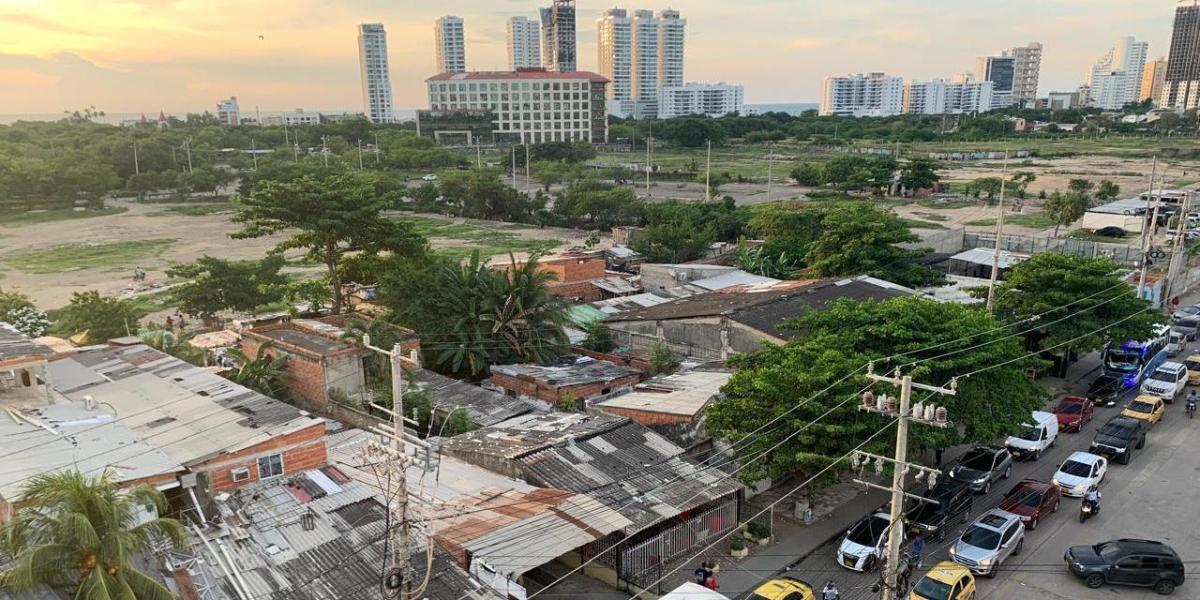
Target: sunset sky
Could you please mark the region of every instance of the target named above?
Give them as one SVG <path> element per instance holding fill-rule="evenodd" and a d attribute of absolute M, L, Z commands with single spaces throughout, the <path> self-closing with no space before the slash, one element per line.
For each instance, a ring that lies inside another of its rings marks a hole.
<path fill-rule="evenodd" d="M 58 112 L 93 105 L 109 112 L 212 111 L 218 98 L 238 95 L 242 109 L 361 109 L 355 26 L 361 22 L 382 22 L 388 29 L 395 105 L 404 108 L 423 107 L 423 79 L 433 73 L 432 23 L 439 15 L 454 14 L 466 20 L 468 69 L 503 69 L 505 20 L 512 15 L 536 16 L 539 3 L 527 0 L 0 0 L 0 114 Z M 745 84 L 747 102 L 815 102 L 823 75 L 881 70 L 908 78 L 946 77 L 972 69 L 976 55 L 1035 40 L 1046 45 L 1040 92 L 1074 89 L 1091 63 L 1120 36 L 1133 35 L 1150 43 L 1150 58 L 1166 54 L 1175 2 L 1155 0 L 789 0 L 677 0 L 671 4 L 622 4 L 623 8 L 676 8 L 688 19 L 685 77 L 690 81 L 723 81 Z M 613 4 L 580 0 L 578 24 L 580 69 L 596 69 L 596 16 Z"/>

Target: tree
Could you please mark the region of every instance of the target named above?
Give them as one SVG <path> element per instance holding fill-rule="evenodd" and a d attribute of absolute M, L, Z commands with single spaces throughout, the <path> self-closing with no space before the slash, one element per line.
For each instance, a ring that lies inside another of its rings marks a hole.
<path fill-rule="evenodd" d="M 362 180 L 350 175 L 335 175 L 319 178 L 306 175 L 296 180 L 285 182 L 261 181 L 249 197 L 235 197 L 238 210 L 232 220 L 244 224 L 242 229 L 230 235 L 235 238 L 254 238 L 289 230 L 299 230 L 274 247 L 277 253 L 296 248 L 306 249 L 308 257 L 325 265 L 333 302 L 333 313 L 340 313 L 343 307 L 342 282 L 338 268 L 343 258 L 350 254 L 387 252 L 403 256 L 416 256 L 424 253 L 427 246 L 425 238 L 417 233 L 410 223 L 386 219 L 381 213 L 390 207 L 390 201 L 378 195 Z"/>
<path fill-rule="evenodd" d="M 810 163 L 803 163 L 792 170 L 790 175 L 799 185 L 813 187 L 823 186 L 826 182 L 826 178 L 824 170 L 821 165 Z"/>
<path fill-rule="evenodd" d="M 95 290 L 73 293 L 69 304 L 58 312 L 55 324 L 55 330 L 61 331 L 70 336 L 84 334 L 85 341 L 89 343 L 103 342 L 115 338 L 137 334 L 140 328 L 139 321 L 146 314 L 130 300 L 102 296 Z"/>
<path fill-rule="evenodd" d="M 27 480 L 12 505 L 20 507 L 1 531 L 6 552 L 13 560 L 0 577 L 3 586 L 16 593 L 31 592 L 39 585 L 62 586 L 73 590 L 76 600 L 106 600 L 112 598 L 135 600 L 173 600 L 174 596 L 157 578 L 140 572 L 133 561 L 139 552 L 148 552 L 157 539 L 166 539 L 176 548 L 186 547 L 185 527 L 174 519 L 156 518 L 140 524 L 138 520 L 143 506 L 154 506 L 161 515 L 168 508 L 162 493 L 150 486 L 120 487 L 115 469 L 107 469 L 91 479 L 75 470 L 35 475 Z"/>
<path fill-rule="evenodd" d="M 650 362 L 650 369 L 651 375 L 663 375 L 675 372 L 680 367 L 681 362 L 678 356 L 665 344 L 659 343 L 654 347 Z"/>
<path fill-rule="evenodd" d="M 1022 199 L 1026 198 L 1028 185 L 1036 180 L 1036 174 L 1026 171 L 1020 171 L 1015 173 L 1010 177 L 1008 185 L 1011 189 L 1011 195 Z"/>
<path fill-rule="evenodd" d="M 1050 253 L 1039 253 L 1009 269 L 996 291 L 996 313 L 1004 322 L 1015 322 L 1070 305 L 1069 309 L 1042 317 L 1032 324 L 1038 329 L 1027 335 L 1030 347 L 1058 347 L 1065 356 L 1071 352 L 1084 353 L 1100 349 L 1109 340 L 1150 339 L 1156 325 L 1165 321 L 1159 312 L 1151 310 L 1146 301 L 1138 298 L 1133 288 L 1123 282 L 1121 269 L 1107 258 L 1088 258 Z"/>
<path fill-rule="evenodd" d="M 549 193 L 552 185 L 556 185 L 568 180 L 572 179 L 578 176 L 578 170 L 577 166 L 564 160 L 558 161 L 544 161 L 534 162 L 531 167 L 534 176 L 544 187 L 544 192 Z"/>
<path fill-rule="evenodd" d="M 278 301 L 281 297 L 280 287 L 288 282 L 280 272 L 286 262 L 281 254 L 271 254 L 259 261 L 229 261 L 205 255 L 192 263 L 176 266 L 167 270 L 168 277 L 187 280 L 172 288 L 171 292 L 184 314 L 210 321 L 220 312 L 226 310 L 249 312 L 260 306 Z"/>
<path fill-rule="evenodd" d="M 595 352 L 606 353 L 612 351 L 616 346 L 612 333 L 611 328 L 602 321 L 593 321 L 583 326 L 583 330 L 586 334 L 586 337 L 580 345 L 584 348 Z"/>
<path fill-rule="evenodd" d="M 909 287 L 926 286 L 941 282 L 943 278 L 940 274 L 913 262 L 924 255 L 925 251 L 900 248 L 897 244 L 917 242 L 921 240 L 891 210 L 879 209 L 867 203 L 853 203 L 840 210 L 830 212 L 822 219 L 820 236 L 811 244 L 806 260 L 813 273 L 822 277 L 869 275 Z"/>
<path fill-rule="evenodd" d="M 968 189 L 976 198 L 982 194 L 986 195 L 987 200 L 992 200 L 999 194 L 1002 182 L 1001 178 L 995 177 L 981 177 L 974 180 L 968 185 Z"/>
<path fill-rule="evenodd" d="M 631 248 L 637 252 L 642 254 L 651 262 L 662 262 L 677 263 L 690 261 L 702 257 L 708 250 L 715 238 L 707 228 L 698 228 L 691 221 L 679 220 L 672 222 L 655 224 L 648 227 L 631 243 Z"/>
<path fill-rule="evenodd" d="M 1104 179 L 1100 181 L 1095 193 L 1095 197 L 1099 200 L 1106 201 L 1116 198 L 1120 193 L 1120 186 L 1108 179 Z"/>
<path fill-rule="evenodd" d="M 518 222 L 526 220 L 529 212 L 528 199 L 525 195 L 505 184 L 498 169 L 484 168 L 485 169 L 449 170 L 440 172 L 438 186 L 446 209 L 463 217 Z"/>
<path fill-rule="evenodd" d="M 936 163 L 929 159 L 912 159 L 901 169 L 900 184 L 909 190 L 930 189 L 941 179 L 936 172 Z"/>
<path fill-rule="evenodd" d="M 0 321 L 5 321 L 8 314 L 15 310 L 29 308 L 36 308 L 32 300 L 27 296 L 18 292 L 6 292 L 0 288 Z"/>
<path fill-rule="evenodd" d="M 1086 195 L 1091 193 L 1091 192 L 1094 187 L 1094 183 L 1085 179 L 1079 178 L 1071 178 L 1068 183 L 1068 189 L 1069 191 L 1081 193 Z"/>
<path fill-rule="evenodd" d="M 22 307 L 11 310 L 4 314 L 0 314 L 0 322 L 5 322 L 11 325 L 19 332 L 31 338 L 36 338 L 44 335 L 51 325 L 46 313 L 34 307 Z"/>
<path fill-rule="evenodd" d="M 1070 191 L 1065 195 L 1056 190 L 1045 200 L 1043 212 L 1055 222 L 1054 236 L 1057 236 L 1060 226 L 1068 226 L 1083 217 L 1088 207 L 1088 200 L 1085 194 L 1075 191 Z"/>
<path fill-rule="evenodd" d="M 953 377 L 974 373 L 958 380 L 958 396 L 936 398 L 937 404 L 946 406 L 956 428 L 911 428 L 909 447 L 944 448 L 963 443 L 986 443 L 1016 431 L 1046 399 L 1045 391 L 1022 373 L 1025 367 L 1040 362 L 1023 351 L 1019 340 L 999 330 L 995 318 L 983 311 L 956 303 L 941 303 L 918 297 L 903 297 L 885 302 L 838 300 L 823 310 L 810 310 L 785 325 L 805 332 L 783 345 L 767 347 L 733 360 L 738 369 L 705 415 L 709 433 L 738 445 L 740 458 L 757 457 L 754 462 L 744 462 L 743 480 L 792 475 L 810 478 L 888 424 L 884 418 L 858 410 L 858 391 L 871 384 L 862 373 L 867 361 L 875 361 L 877 371 L 902 366 L 917 382 L 946 386 Z M 886 454 L 895 436 L 884 433 L 863 449 Z M 895 394 L 896 389 L 877 385 L 873 392 Z M 829 483 L 836 477 L 836 468 L 816 483 Z M 778 418 L 774 427 L 765 425 Z"/>
<path fill-rule="evenodd" d="M 273 357 L 270 351 L 274 346 L 270 341 L 259 346 L 255 356 L 251 357 L 239 349 L 234 348 L 227 350 L 227 354 L 239 362 L 239 369 L 228 378 L 232 381 L 269 397 L 275 397 L 276 393 L 283 388 L 283 379 L 285 375 L 289 357 L 285 353 Z"/>

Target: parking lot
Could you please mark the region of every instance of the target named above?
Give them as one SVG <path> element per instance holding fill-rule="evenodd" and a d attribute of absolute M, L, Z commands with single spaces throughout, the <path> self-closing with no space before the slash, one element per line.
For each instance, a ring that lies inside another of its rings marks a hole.
<path fill-rule="evenodd" d="M 1027 534 L 1022 553 L 1005 561 L 994 579 L 978 578 L 978 599 L 1055 599 L 1144 598 L 1159 597 L 1149 589 L 1108 586 L 1092 591 L 1068 572 L 1062 555 L 1069 546 L 1095 543 L 1116 538 L 1140 538 L 1166 542 L 1181 556 L 1189 572 L 1200 567 L 1200 466 L 1200 420 L 1188 420 L 1182 401 L 1168 405 L 1165 418 L 1150 429 L 1145 449 L 1135 453 L 1129 466 L 1112 462 L 1102 487 L 1103 499 L 1099 515 L 1083 524 L 1078 523 L 1080 499 L 1063 497 L 1060 509 Z M 1059 464 L 1075 451 L 1086 451 L 1098 427 L 1120 411 L 1120 407 L 1097 407 L 1092 421 L 1079 433 L 1060 433 L 1055 445 L 1036 462 L 1016 462 L 1010 479 L 999 481 L 988 495 L 976 495 L 968 524 L 983 513 L 998 506 L 1011 487 L 1025 477 L 1049 482 Z M 879 597 L 869 589 L 879 578 L 878 573 L 864 574 L 848 570 L 836 562 L 840 538 L 820 548 L 785 574 L 806 580 L 818 588 L 830 578 L 838 584 L 844 600 Z M 966 527 L 957 523 L 944 541 L 927 543 L 917 577 L 938 561 L 949 560 L 948 549 Z M 1088 383 L 1098 375 L 1099 357 L 1091 354 L 1073 368 L 1071 393 L 1085 393 Z M 1200 581 L 1191 581 L 1177 590 L 1173 597 L 1200 598 Z M 1194 342 L 1173 360 L 1181 360 L 1200 345 Z"/>

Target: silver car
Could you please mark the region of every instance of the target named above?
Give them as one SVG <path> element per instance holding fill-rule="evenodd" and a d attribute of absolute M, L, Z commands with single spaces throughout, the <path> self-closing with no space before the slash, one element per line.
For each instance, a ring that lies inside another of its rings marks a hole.
<path fill-rule="evenodd" d="M 1010 556 L 1020 555 L 1025 535 L 1025 528 L 1018 515 L 994 508 L 978 518 L 962 535 L 949 552 L 951 559 L 978 574 L 990 577 L 994 577 L 1002 562 Z"/>

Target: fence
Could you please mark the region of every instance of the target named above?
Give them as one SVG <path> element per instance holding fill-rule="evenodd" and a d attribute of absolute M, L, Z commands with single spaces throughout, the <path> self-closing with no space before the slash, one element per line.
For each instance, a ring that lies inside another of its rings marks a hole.
<path fill-rule="evenodd" d="M 1028 254 L 1047 252 L 1091 258 L 1096 257 L 1106 257 L 1119 264 L 1132 266 L 1140 262 L 1141 256 L 1140 247 L 1131 245 L 1107 243 L 1083 240 L 1013 235 L 1004 235 L 1001 239 L 1001 249 L 1007 251 Z M 966 232 L 964 236 L 964 248 L 994 248 L 996 239 L 995 234 Z M 1164 258 L 1159 261 L 1165 265 L 1170 258 Z M 1164 249 L 1169 256 L 1171 251 Z"/>
<path fill-rule="evenodd" d="M 737 499 L 729 499 L 725 503 L 669 527 L 653 537 L 621 550 L 620 578 L 640 587 L 644 587 L 659 578 L 665 565 L 715 538 L 727 533 L 737 527 Z"/>
<path fill-rule="evenodd" d="M 612 329 L 611 332 L 615 341 L 618 346 L 623 346 L 632 350 L 641 350 L 652 351 L 658 346 L 664 346 L 678 357 L 698 359 L 709 361 L 722 360 L 721 351 L 667 340 L 660 340 L 654 335 L 616 329 Z"/>

